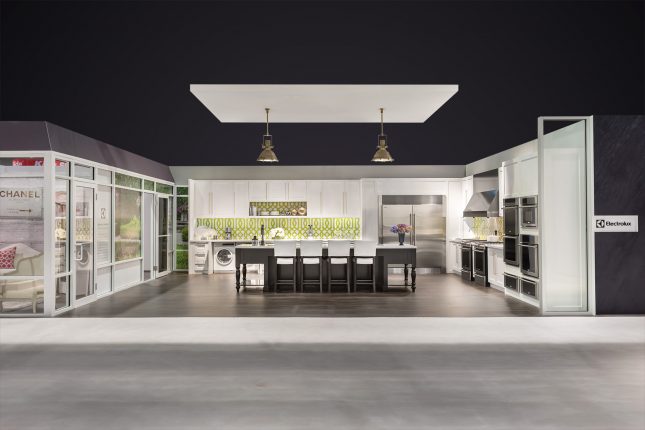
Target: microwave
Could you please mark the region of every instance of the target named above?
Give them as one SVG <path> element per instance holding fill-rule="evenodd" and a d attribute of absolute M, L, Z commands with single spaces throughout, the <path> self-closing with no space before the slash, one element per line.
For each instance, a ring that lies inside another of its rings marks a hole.
<path fill-rule="evenodd" d="M 538 225 L 537 217 L 538 219 L 538 200 L 537 196 L 532 196 L 530 197 L 524 197 L 520 199 L 520 211 L 521 223 L 522 227 L 529 228 L 536 228 Z"/>

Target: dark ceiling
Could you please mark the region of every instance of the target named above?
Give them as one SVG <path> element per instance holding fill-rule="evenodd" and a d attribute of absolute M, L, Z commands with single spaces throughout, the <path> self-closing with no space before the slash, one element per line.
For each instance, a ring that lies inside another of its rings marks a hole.
<path fill-rule="evenodd" d="M 253 164 L 259 152 L 262 130 L 261 124 L 221 124 L 189 91 L 189 83 L 459 84 L 459 92 L 424 124 L 385 125 L 396 164 L 464 164 L 535 138 L 538 115 L 635 114 L 644 113 L 645 83 L 644 2 L 382 2 L 65 2 L 2 2 L 0 111 L 2 120 L 47 120 L 170 165 L 224 165 Z M 376 144 L 376 124 L 275 124 L 272 132 L 282 164 L 368 164 Z"/>

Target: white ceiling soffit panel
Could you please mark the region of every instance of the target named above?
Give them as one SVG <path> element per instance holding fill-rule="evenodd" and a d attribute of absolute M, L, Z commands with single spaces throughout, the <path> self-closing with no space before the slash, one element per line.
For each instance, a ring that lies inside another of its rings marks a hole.
<path fill-rule="evenodd" d="M 212 113 L 222 123 L 256 123 L 265 122 L 265 108 L 270 108 L 270 123 L 375 123 L 380 122 L 379 108 L 385 108 L 384 117 L 386 123 L 423 123 L 458 91 L 458 85 L 235 85 L 191 84 L 190 90 Z"/>

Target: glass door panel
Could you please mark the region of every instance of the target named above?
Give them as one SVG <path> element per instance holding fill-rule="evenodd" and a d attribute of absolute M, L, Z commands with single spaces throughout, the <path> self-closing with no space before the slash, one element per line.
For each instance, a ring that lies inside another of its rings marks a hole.
<path fill-rule="evenodd" d="M 171 200 L 167 197 L 158 197 L 157 212 L 157 276 L 160 276 L 169 273 L 172 268 L 171 264 L 172 260 L 172 235 L 172 215 Z"/>
<path fill-rule="evenodd" d="M 94 294 L 94 189 L 86 186 L 75 186 L 74 234 L 75 292 L 76 301 Z"/>

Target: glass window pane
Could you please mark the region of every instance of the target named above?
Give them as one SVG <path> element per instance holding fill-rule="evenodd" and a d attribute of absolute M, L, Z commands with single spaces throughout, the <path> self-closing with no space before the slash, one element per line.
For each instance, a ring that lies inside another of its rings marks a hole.
<path fill-rule="evenodd" d="M 70 175 L 70 169 L 71 165 L 68 161 L 62 160 L 57 159 L 55 162 L 55 174 L 61 176 L 65 176 L 69 177 Z"/>
<path fill-rule="evenodd" d="M 156 183 L 156 191 L 160 193 L 171 194 L 173 193 L 173 189 L 172 185 L 169 185 L 160 183 Z"/>
<path fill-rule="evenodd" d="M 120 173 L 115 173 L 115 184 L 118 185 L 133 188 L 141 189 L 142 184 L 142 180 L 139 178 L 124 174 Z"/>
<path fill-rule="evenodd" d="M 176 187 L 176 195 L 181 196 L 187 196 L 188 194 L 188 187 Z"/>
<path fill-rule="evenodd" d="M 97 264 L 106 264 L 111 262 L 112 240 L 112 187 L 109 186 L 99 185 L 97 190 L 98 194 L 97 203 L 97 215 L 96 228 Z"/>
<path fill-rule="evenodd" d="M 75 188 L 75 236 L 75 295 L 77 299 L 92 295 L 94 291 L 94 245 L 95 241 L 94 232 L 94 207 L 95 202 L 94 189 L 86 186 L 78 185 Z"/>
<path fill-rule="evenodd" d="M 55 273 L 65 273 L 69 271 L 69 246 L 68 242 L 69 204 L 69 180 L 61 179 L 56 179 L 55 184 Z"/>
<path fill-rule="evenodd" d="M 44 307 L 44 282 L 42 279 L 20 280 L 0 279 L 0 313 L 7 314 L 22 314 L 43 313 Z"/>
<path fill-rule="evenodd" d="M 96 179 L 98 183 L 109 184 L 113 183 L 112 182 L 112 172 L 108 170 L 97 168 L 96 173 Z"/>
<path fill-rule="evenodd" d="M 70 301 L 69 296 L 70 289 L 69 276 L 64 276 L 56 279 L 55 288 L 55 309 L 59 309 L 64 308 L 70 305 Z"/>
<path fill-rule="evenodd" d="M 0 176 L 42 176 L 44 173 L 44 169 L 43 164 L 45 160 L 41 157 L 14 157 L 12 158 L 0 158 Z"/>
<path fill-rule="evenodd" d="M 94 168 L 92 167 L 79 164 L 76 164 L 74 168 L 75 176 L 75 177 L 80 178 L 92 180 L 94 179 Z"/>
<path fill-rule="evenodd" d="M 141 214 L 141 192 L 131 190 L 115 188 L 115 257 L 116 261 L 121 261 L 139 257 L 141 256 L 141 222 L 140 218 Z"/>
<path fill-rule="evenodd" d="M 154 181 L 144 180 L 144 189 L 150 191 L 154 191 L 155 189 L 155 185 Z"/>
<path fill-rule="evenodd" d="M 0 270 L 0 276 L 43 276 L 44 258 L 43 260 L 44 242 L 43 196 L 43 186 L 44 182 L 42 178 L 11 178 L 1 177 L 0 182 L 0 251 L 5 262 Z"/>
<path fill-rule="evenodd" d="M 176 256 L 176 261 L 175 266 L 177 270 L 188 270 L 188 197 L 176 197 L 177 204 L 176 217 L 177 219 L 175 239 L 176 247 L 175 246 Z"/>

